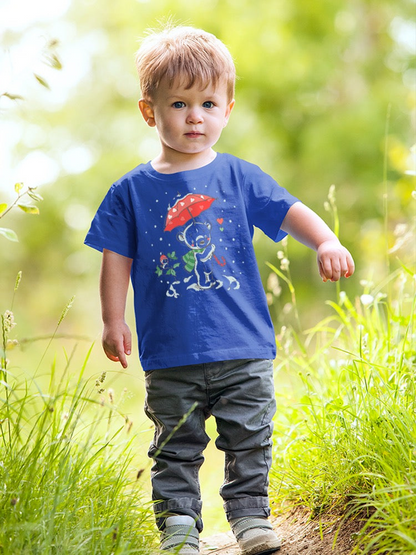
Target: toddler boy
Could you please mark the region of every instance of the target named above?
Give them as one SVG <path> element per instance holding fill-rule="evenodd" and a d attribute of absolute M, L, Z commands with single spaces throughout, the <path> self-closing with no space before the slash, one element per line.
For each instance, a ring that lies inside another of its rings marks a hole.
<path fill-rule="evenodd" d="M 209 438 L 205 432 L 205 420 L 212 414 L 216 419 L 218 434 L 216 446 L 225 453 L 225 479 L 220 491 L 226 513 L 243 555 L 271 554 L 281 545 L 269 522 L 268 476 L 271 465 L 272 420 L 276 406 L 273 386 L 274 332 L 252 245 L 254 225 L 277 242 L 288 233 L 317 252 L 318 269 L 323 280 L 337 280 L 354 272 L 353 259 L 324 222 L 314 213 L 254 165 L 227 154 L 216 153 L 213 148 L 228 121 L 234 105 L 235 66 L 230 54 L 221 41 L 211 34 L 189 27 L 173 27 L 147 36 L 136 55 L 142 93 L 139 108 L 148 126 L 156 128 L 162 149 L 151 162 L 141 164 L 113 184 L 97 212 L 85 243 L 103 252 L 100 286 L 103 323 L 103 349 L 109 358 L 127 367 L 126 356 L 131 354 L 131 335 L 124 319 L 126 295 L 130 278 L 134 289 L 134 301 L 140 357 L 146 381 L 146 413 L 155 425 L 155 436 L 148 453 L 154 462 L 152 469 L 153 497 L 157 523 L 161 531 L 161 548 L 185 555 L 199 553 L 199 533 L 202 529 L 200 491 L 198 473 Z"/>

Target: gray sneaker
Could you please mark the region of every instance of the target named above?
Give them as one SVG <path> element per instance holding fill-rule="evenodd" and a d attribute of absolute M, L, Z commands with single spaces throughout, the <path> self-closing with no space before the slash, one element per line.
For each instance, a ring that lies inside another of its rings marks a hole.
<path fill-rule="evenodd" d="M 230 524 L 239 546 L 242 555 L 270 555 L 281 548 L 281 542 L 274 531 L 271 524 L 266 518 L 260 517 L 243 517 L 231 520 Z"/>
<path fill-rule="evenodd" d="M 178 555 L 196 555 L 200 553 L 199 548 L 199 533 L 195 525 L 195 521 L 192 517 L 185 515 L 174 515 L 166 519 L 165 527 L 162 532 L 161 541 L 161 549 L 164 551 L 169 551 Z"/>

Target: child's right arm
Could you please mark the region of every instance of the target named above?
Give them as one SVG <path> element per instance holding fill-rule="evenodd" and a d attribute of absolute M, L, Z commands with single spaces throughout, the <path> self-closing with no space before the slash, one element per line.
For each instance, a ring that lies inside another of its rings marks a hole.
<path fill-rule="evenodd" d="M 101 269 L 100 284 L 100 289 L 102 316 L 104 326 L 102 338 L 102 343 L 105 354 L 111 361 L 120 362 L 124 369 L 128 367 L 126 356 L 131 354 L 131 332 L 125 321 L 125 308 L 131 268 L 132 263 L 132 259 L 120 255 L 106 249 L 104 249 Z"/>
<path fill-rule="evenodd" d="M 316 251 L 319 272 L 323 280 L 338 281 L 342 276 L 349 277 L 354 273 L 354 262 L 350 253 L 340 242 L 336 236 L 323 220 L 314 212 L 302 203 L 298 202 L 290 207 L 281 227 L 285 231 L 291 235 L 300 242 Z"/>

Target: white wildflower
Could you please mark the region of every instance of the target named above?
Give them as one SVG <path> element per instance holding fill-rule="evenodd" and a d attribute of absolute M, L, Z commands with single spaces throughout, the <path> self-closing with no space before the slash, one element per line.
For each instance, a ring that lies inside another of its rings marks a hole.
<path fill-rule="evenodd" d="M 267 282 L 267 288 L 273 295 L 277 297 L 281 294 L 282 290 L 280 286 L 278 277 L 277 276 L 273 271 L 271 274 L 270 272 Z"/>
<path fill-rule="evenodd" d="M 374 302 L 374 297 L 371 295 L 367 294 L 363 294 L 360 298 L 361 302 L 364 306 L 368 306 L 372 303 Z"/>
<path fill-rule="evenodd" d="M 283 308 L 283 312 L 286 316 L 288 314 L 292 311 L 293 305 L 290 303 L 286 303 Z"/>
<path fill-rule="evenodd" d="M 371 287 L 373 286 L 373 282 L 368 280 L 360 280 L 360 282 L 359 282 L 361 286 L 366 287 Z"/>
<path fill-rule="evenodd" d="M 281 263 L 280 267 L 282 271 L 287 271 L 289 268 L 290 262 L 287 258 L 283 258 L 281 261 Z"/>
<path fill-rule="evenodd" d="M 403 235 L 407 232 L 408 228 L 408 225 L 405 223 L 400 223 L 396 225 L 394 231 L 394 235 L 397 237 L 399 237 Z"/>
<path fill-rule="evenodd" d="M 10 350 L 19 345 L 19 341 L 15 339 L 13 340 L 8 339 L 6 345 L 8 350 Z"/>

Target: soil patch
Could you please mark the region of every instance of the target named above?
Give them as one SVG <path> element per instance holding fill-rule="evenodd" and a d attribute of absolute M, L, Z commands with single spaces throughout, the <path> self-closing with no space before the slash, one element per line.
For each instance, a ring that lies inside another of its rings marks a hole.
<path fill-rule="evenodd" d="M 355 537 L 366 521 L 358 518 L 345 521 L 339 516 L 323 516 L 311 520 L 308 511 L 297 509 L 288 514 L 272 519 L 272 524 L 278 536 L 282 538 L 282 548 L 276 554 L 281 555 L 349 555 L 352 551 Z M 206 555 L 239 555 L 240 551 L 231 532 L 214 535 L 210 537 L 201 539 L 201 554 Z"/>

